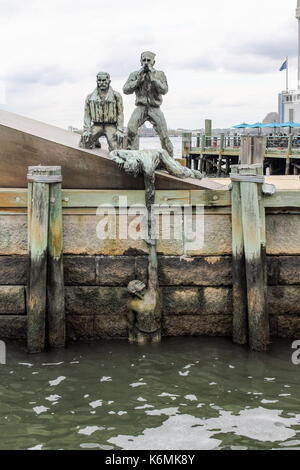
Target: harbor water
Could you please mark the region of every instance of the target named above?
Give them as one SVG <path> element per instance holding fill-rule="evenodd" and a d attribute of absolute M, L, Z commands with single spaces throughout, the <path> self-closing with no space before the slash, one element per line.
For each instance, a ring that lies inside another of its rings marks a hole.
<path fill-rule="evenodd" d="M 290 341 L 282 340 L 273 343 L 269 352 L 265 354 L 250 352 L 248 348 L 233 345 L 230 339 L 210 338 L 167 338 L 160 345 L 133 346 L 124 341 L 105 341 L 87 344 L 70 344 L 66 350 L 51 351 L 36 355 L 27 355 L 23 345 L 8 342 L 6 365 L 0 365 L 0 449 L 129 449 L 181 449 L 291 449 L 300 448 L 300 409 L 299 405 L 300 389 L 299 368 L 291 360 L 293 352 Z"/>

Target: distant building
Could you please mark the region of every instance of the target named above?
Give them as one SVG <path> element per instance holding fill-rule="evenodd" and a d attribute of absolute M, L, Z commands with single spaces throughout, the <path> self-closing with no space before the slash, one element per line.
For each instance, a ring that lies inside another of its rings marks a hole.
<path fill-rule="evenodd" d="M 298 86 L 297 90 L 285 91 L 279 94 L 278 103 L 278 110 L 281 122 L 285 122 L 290 121 L 300 122 L 300 0 L 297 0 L 296 16 L 298 23 Z"/>

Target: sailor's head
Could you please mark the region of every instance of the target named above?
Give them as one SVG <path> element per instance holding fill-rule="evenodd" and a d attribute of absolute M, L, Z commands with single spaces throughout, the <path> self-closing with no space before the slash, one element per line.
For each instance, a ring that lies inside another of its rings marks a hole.
<path fill-rule="evenodd" d="M 110 78 L 110 74 L 106 72 L 99 72 L 97 75 L 96 80 L 97 78 L 97 86 L 100 90 L 104 90 L 108 89 L 109 86 L 111 81 Z"/>
<path fill-rule="evenodd" d="M 141 54 L 141 64 L 144 68 L 144 66 L 153 67 L 155 63 L 155 55 L 154 53 L 149 51 L 146 51 Z"/>
<path fill-rule="evenodd" d="M 142 281 L 137 280 L 133 280 L 128 284 L 127 289 L 130 295 L 138 297 L 140 298 L 143 298 L 144 294 L 145 294 L 146 286 Z"/>

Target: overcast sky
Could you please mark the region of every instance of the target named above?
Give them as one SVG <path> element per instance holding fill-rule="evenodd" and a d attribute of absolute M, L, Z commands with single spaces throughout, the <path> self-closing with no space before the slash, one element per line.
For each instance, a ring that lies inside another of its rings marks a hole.
<path fill-rule="evenodd" d="M 164 99 L 163 108 L 170 128 L 192 128 L 203 127 L 205 118 L 212 118 L 214 127 L 229 127 L 242 121 L 255 122 L 263 119 L 268 112 L 277 110 L 277 96 L 279 91 L 285 88 L 285 72 L 278 71 L 286 56 L 290 56 L 290 87 L 294 89 L 297 83 L 297 22 L 295 18 L 296 0 L 253 0 L 246 2 L 239 0 L 111 0 L 0 0 L 0 80 L 4 80 L 6 85 L 6 103 L 0 107 L 30 117 L 63 127 L 82 125 L 84 99 L 95 87 L 95 74 L 101 70 L 110 72 L 114 89 L 121 91 L 129 73 L 139 68 L 140 53 L 144 50 L 150 50 L 156 53 L 156 68 L 166 73 L 169 85 L 169 92 Z M 124 96 L 126 124 L 134 105 L 134 95 Z"/>

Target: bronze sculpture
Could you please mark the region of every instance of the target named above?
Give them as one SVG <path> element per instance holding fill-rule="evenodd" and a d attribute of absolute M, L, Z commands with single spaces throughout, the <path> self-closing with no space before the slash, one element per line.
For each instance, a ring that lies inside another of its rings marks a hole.
<path fill-rule="evenodd" d="M 163 113 L 160 108 L 162 101 L 162 96 L 168 92 L 168 85 L 165 73 L 154 69 L 155 59 L 155 54 L 151 52 L 147 51 L 141 54 L 141 62 L 142 68 L 138 71 L 131 73 L 126 83 L 123 88 L 124 94 L 136 94 L 136 107 L 129 121 L 127 131 L 127 148 L 138 150 L 138 130 L 147 120 L 151 123 L 159 136 L 161 141 L 162 148 L 166 150 L 173 157 L 173 146 L 168 135 L 167 124 Z"/>
<path fill-rule="evenodd" d="M 127 318 L 128 326 L 128 336 L 129 342 L 135 342 L 142 344 L 149 342 L 161 342 L 161 295 L 159 287 L 158 274 L 158 264 L 156 248 L 154 240 L 146 240 L 149 247 L 148 268 L 148 285 L 146 286 L 142 281 L 134 280 L 129 283 L 127 288 L 131 297 L 127 304 L 128 310 Z"/>
<path fill-rule="evenodd" d="M 110 153 L 111 158 L 119 167 L 123 171 L 134 176 L 143 175 L 145 186 L 145 200 L 148 216 L 148 238 L 145 240 L 149 248 L 148 265 L 148 285 L 139 280 L 134 280 L 129 283 L 127 288 L 131 297 L 127 304 L 128 310 L 127 320 L 128 322 L 128 337 L 130 342 L 136 342 L 141 344 L 147 342 L 159 342 L 161 339 L 161 297 L 158 276 L 158 262 L 156 249 L 155 230 L 155 213 L 151 210 L 155 200 L 155 173 L 156 169 L 166 170 L 172 175 L 181 178 L 187 178 L 189 177 L 201 179 L 203 176 L 200 172 L 183 167 L 178 163 L 164 150 L 117 150 Z"/>
<path fill-rule="evenodd" d="M 97 73 L 97 87 L 92 93 L 87 96 L 85 104 L 84 121 L 84 128 L 79 147 L 91 149 L 101 145 L 97 143 L 100 137 L 105 136 L 107 140 L 110 151 L 123 147 L 122 146 L 124 135 L 124 124 L 123 103 L 122 96 L 111 88 L 110 84 L 111 82 L 109 73 L 104 72 Z"/>

